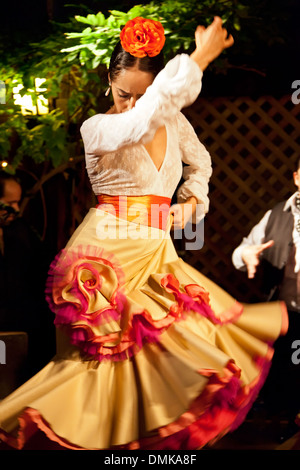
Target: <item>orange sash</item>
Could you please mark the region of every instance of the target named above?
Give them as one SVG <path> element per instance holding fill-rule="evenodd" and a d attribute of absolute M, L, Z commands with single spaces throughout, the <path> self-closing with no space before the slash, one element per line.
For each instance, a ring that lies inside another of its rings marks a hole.
<path fill-rule="evenodd" d="M 96 207 L 104 211 L 112 214 L 119 218 L 124 219 L 139 224 L 146 225 L 164 230 L 165 230 L 168 218 L 171 201 L 170 198 L 155 195 L 135 196 L 113 196 L 101 194 L 97 196 L 98 204 Z"/>

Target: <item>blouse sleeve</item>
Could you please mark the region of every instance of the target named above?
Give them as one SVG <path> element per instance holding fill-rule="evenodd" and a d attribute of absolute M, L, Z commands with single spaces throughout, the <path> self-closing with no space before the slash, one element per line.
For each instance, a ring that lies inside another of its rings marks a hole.
<path fill-rule="evenodd" d="M 81 133 L 85 149 L 87 168 L 95 165 L 100 155 L 115 151 L 126 146 L 138 143 L 144 143 L 152 139 L 157 129 L 164 124 L 165 120 L 177 114 L 180 109 L 191 104 L 197 97 L 200 92 L 202 84 L 202 72 L 197 64 L 186 54 L 180 54 L 168 62 L 164 69 L 158 74 L 151 85 L 147 88 L 146 92 L 136 103 L 134 108 L 126 112 L 118 114 L 98 114 L 85 121 L 81 127 Z"/>
<path fill-rule="evenodd" d="M 208 211 L 209 206 L 208 191 L 208 186 L 212 171 L 211 159 L 210 155 L 204 146 L 199 140 L 192 126 L 182 113 L 178 113 L 178 117 L 177 119 L 178 125 L 179 143 L 182 156 L 182 161 L 186 164 L 183 169 L 183 177 L 185 181 L 179 188 L 177 192 L 177 197 L 178 203 L 184 202 L 189 198 L 193 196 L 196 198 L 199 205 L 198 211 L 195 216 L 193 222 L 198 223 Z M 202 205 L 203 211 L 201 211 L 201 203 Z"/>

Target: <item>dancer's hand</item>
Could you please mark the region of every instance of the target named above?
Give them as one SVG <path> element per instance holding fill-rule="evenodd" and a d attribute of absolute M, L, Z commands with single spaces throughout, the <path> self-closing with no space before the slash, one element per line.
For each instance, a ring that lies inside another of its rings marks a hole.
<path fill-rule="evenodd" d="M 188 221 L 191 221 L 197 205 L 197 198 L 192 197 L 184 203 L 175 204 L 170 207 L 170 212 L 173 216 L 173 221 L 171 229 L 176 230 L 184 229 L 184 228 Z"/>
<path fill-rule="evenodd" d="M 271 240 L 263 244 L 257 245 L 252 245 L 245 247 L 242 253 L 242 258 L 247 268 L 248 276 L 249 280 L 250 279 L 254 278 L 256 271 L 258 264 L 259 266 L 260 260 L 260 256 L 263 251 L 268 248 L 274 245 L 274 242 L 275 241 Z"/>
<path fill-rule="evenodd" d="M 217 57 L 220 55 L 223 50 L 232 46 L 234 42 L 232 35 L 228 35 L 227 30 L 222 27 L 222 19 L 219 17 L 215 17 L 213 22 L 206 28 L 203 26 L 198 26 L 195 33 L 196 49 L 190 56 L 198 65 L 203 72 L 209 64 Z"/>

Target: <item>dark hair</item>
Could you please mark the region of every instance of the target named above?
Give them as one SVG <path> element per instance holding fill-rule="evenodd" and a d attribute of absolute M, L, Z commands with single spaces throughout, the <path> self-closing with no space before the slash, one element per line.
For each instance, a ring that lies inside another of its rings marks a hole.
<path fill-rule="evenodd" d="M 113 81 L 120 73 L 124 69 L 129 69 L 136 66 L 138 70 L 151 73 L 155 77 L 164 67 L 164 56 L 162 50 L 157 56 L 151 57 L 147 56 L 142 58 L 138 58 L 133 56 L 129 53 L 124 50 L 120 42 L 118 42 L 112 54 L 110 62 L 109 69 L 110 79 Z"/>
<path fill-rule="evenodd" d="M 4 197 L 5 189 L 5 183 L 8 181 L 14 181 L 20 184 L 20 182 L 18 178 L 16 176 L 9 174 L 2 170 L 0 170 L 0 198 Z"/>

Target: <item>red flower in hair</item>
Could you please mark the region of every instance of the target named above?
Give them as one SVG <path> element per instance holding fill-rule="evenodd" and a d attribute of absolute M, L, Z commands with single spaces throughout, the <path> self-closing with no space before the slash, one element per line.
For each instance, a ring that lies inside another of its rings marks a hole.
<path fill-rule="evenodd" d="M 161 23 L 158 21 L 137 17 L 132 20 L 129 20 L 121 31 L 120 38 L 123 49 L 135 57 L 141 58 L 146 56 L 153 57 L 160 53 L 165 43 L 164 29 Z"/>

